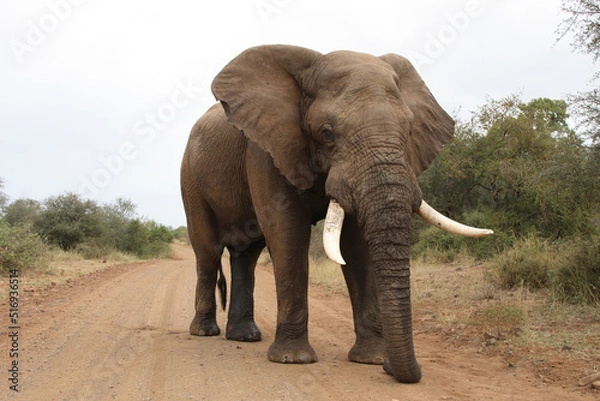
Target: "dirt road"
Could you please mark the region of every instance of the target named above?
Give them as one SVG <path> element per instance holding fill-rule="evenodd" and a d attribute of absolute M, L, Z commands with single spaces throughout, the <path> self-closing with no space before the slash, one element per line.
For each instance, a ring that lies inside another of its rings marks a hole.
<path fill-rule="evenodd" d="M 417 385 L 403 385 L 396 382 L 379 367 L 349 363 L 346 354 L 353 342 L 351 313 L 348 299 L 313 287 L 310 292 L 310 339 L 320 358 L 318 363 L 310 365 L 281 365 L 267 362 L 266 351 L 273 339 L 276 315 L 276 302 L 273 276 L 264 265 L 257 270 L 256 308 L 257 322 L 263 333 L 263 341 L 258 343 L 227 342 L 223 336 L 208 338 L 191 337 L 188 333 L 188 325 L 193 315 L 193 296 L 195 275 L 192 250 L 188 247 L 177 246 L 177 260 L 142 263 L 113 267 L 75 281 L 38 292 L 21 294 L 19 375 L 20 392 L 9 391 L 6 377 L 0 393 L 0 399 L 45 400 L 308 400 L 594 400 L 596 395 L 576 389 L 545 384 L 524 368 L 507 366 L 501 359 L 478 354 L 475 350 L 457 349 L 441 337 L 416 330 L 416 349 L 423 371 L 423 380 Z M 6 376 L 8 337 L 3 326 L 1 342 L 3 370 Z M 218 316 L 221 327 L 225 327 L 225 313 Z"/>

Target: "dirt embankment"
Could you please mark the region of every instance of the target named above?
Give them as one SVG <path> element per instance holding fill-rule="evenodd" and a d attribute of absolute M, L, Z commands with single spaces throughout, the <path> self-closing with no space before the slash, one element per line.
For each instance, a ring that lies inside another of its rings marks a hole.
<path fill-rule="evenodd" d="M 418 312 L 415 318 L 415 347 L 423 372 L 423 380 L 417 385 L 401 385 L 379 367 L 349 363 L 345 355 L 354 341 L 350 305 L 345 297 L 315 288 L 310 289 L 310 340 L 319 355 L 319 362 L 311 365 L 280 365 L 267 362 L 266 351 L 273 339 L 276 315 L 276 301 L 273 276 L 267 266 L 257 268 L 256 309 L 257 322 L 263 333 L 263 342 L 239 343 L 226 341 L 223 336 L 208 338 L 191 337 L 188 333 L 188 325 L 192 317 L 195 279 L 193 253 L 189 247 L 176 246 L 177 260 L 140 263 L 112 267 L 77 280 L 31 292 L 21 287 L 19 326 L 19 393 L 9 390 L 7 367 L 11 362 L 6 351 L 10 346 L 7 324 L 3 324 L 0 343 L 4 376 L 0 399 L 45 400 L 387 400 L 597 400 L 600 393 L 576 388 L 576 383 L 546 382 L 528 367 L 508 364 L 503 358 L 482 354 L 474 347 L 450 340 L 445 336 L 420 327 Z M 225 314 L 220 311 L 219 324 L 225 326 Z M 1 310 L 6 311 L 9 305 L 4 300 Z"/>

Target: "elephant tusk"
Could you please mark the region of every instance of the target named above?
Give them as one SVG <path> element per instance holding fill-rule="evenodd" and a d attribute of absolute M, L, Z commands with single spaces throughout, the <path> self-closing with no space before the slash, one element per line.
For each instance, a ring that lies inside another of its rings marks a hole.
<path fill-rule="evenodd" d="M 453 220 L 443 215 L 434 209 L 423 200 L 417 213 L 421 218 L 430 224 L 443 230 L 449 233 L 463 236 L 476 238 L 490 235 L 494 233 L 493 230 L 476 228 L 464 225 Z"/>
<path fill-rule="evenodd" d="M 326 255 L 333 261 L 342 265 L 345 265 L 346 263 L 341 254 L 340 247 L 340 238 L 345 214 L 343 209 L 336 201 L 332 199 L 329 204 L 325 220 L 323 235 L 323 244 Z"/>

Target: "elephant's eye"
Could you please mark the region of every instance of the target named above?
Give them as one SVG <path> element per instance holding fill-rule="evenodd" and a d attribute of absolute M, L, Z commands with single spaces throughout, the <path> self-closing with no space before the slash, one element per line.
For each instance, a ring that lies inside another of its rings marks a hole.
<path fill-rule="evenodd" d="M 326 129 L 322 131 L 323 138 L 326 139 L 324 140 L 330 143 L 334 141 L 335 139 L 335 135 L 333 131 L 329 129 Z"/>

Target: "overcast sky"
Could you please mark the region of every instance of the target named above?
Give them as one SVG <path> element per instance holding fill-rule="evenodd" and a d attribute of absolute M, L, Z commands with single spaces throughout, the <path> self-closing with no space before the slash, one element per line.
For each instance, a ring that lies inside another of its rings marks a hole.
<path fill-rule="evenodd" d="M 186 224 L 180 197 L 179 182 L 180 161 L 192 124 L 214 101 L 209 89 L 212 79 L 229 60 L 248 47 L 262 44 L 283 43 L 308 47 L 324 53 L 339 49 L 354 50 L 379 55 L 393 52 L 411 58 L 441 106 L 465 119 L 489 97 L 498 98 L 521 92 L 525 102 L 535 97 L 564 98 L 567 94 L 588 89 L 594 70 L 591 58 L 572 52 L 569 37 L 557 44 L 556 29 L 565 16 L 560 14 L 560 0 L 437 0 L 371 0 L 359 1 L 295 0 L 161 1 L 153 0 L 0 0 L 0 175 L 5 181 L 5 191 L 12 200 L 25 197 L 39 200 L 66 192 L 76 192 L 105 204 L 121 197 L 131 199 L 138 207 L 138 214 L 173 227 Z"/>

